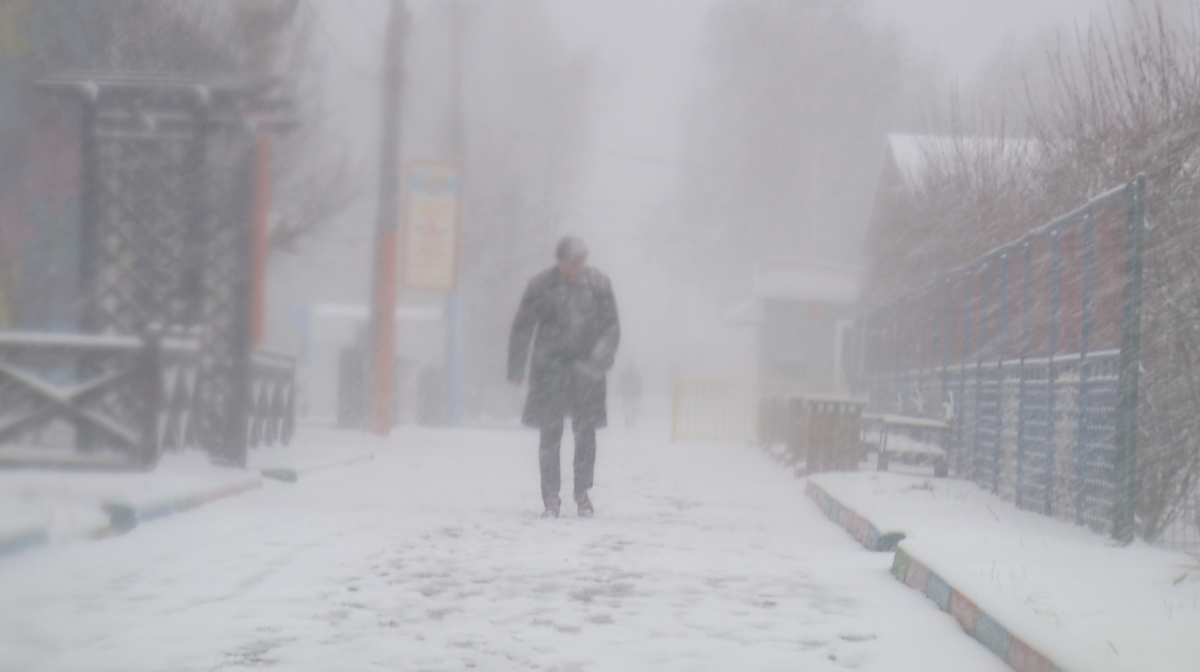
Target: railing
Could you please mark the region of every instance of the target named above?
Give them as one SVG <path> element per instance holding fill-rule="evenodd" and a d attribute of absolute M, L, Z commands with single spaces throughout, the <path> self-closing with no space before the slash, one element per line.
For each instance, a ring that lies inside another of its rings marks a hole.
<path fill-rule="evenodd" d="M 674 386 L 672 420 L 672 439 L 731 440 L 751 441 L 755 439 L 758 427 L 758 403 L 760 395 L 760 383 L 752 380 L 693 379 L 676 381 Z"/>
<path fill-rule="evenodd" d="M 295 370 L 294 359 L 290 356 L 261 350 L 254 353 L 252 361 L 252 391 L 253 407 L 251 411 L 250 432 L 248 440 L 249 447 L 270 446 L 277 442 L 288 445 L 294 432 L 295 420 Z"/>
<path fill-rule="evenodd" d="M 734 440 L 763 442 L 766 438 L 763 432 L 777 431 L 768 416 L 774 412 L 767 400 L 815 392 L 811 385 L 799 381 L 713 378 L 709 379 L 680 379 L 674 383 L 673 398 L 672 435 L 674 439 Z"/>
<path fill-rule="evenodd" d="M 799 475 L 831 471 L 852 471 L 857 469 L 862 455 L 862 414 L 867 405 L 866 400 L 840 396 L 794 392 L 768 396 L 761 401 L 760 444 L 766 449 L 783 444 L 785 451 L 778 456 Z"/>
<path fill-rule="evenodd" d="M 0 444 L 5 462 L 45 462 L 49 456 L 62 463 L 64 454 L 74 454 L 76 466 L 152 468 L 163 452 L 205 446 L 196 421 L 203 412 L 199 367 L 200 341 L 195 335 L 182 333 L 149 334 L 142 337 L 0 332 Z M 294 428 L 294 363 L 290 357 L 260 352 L 254 355 L 251 384 L 254 401 L 247 446 L 289 442 Z"/>

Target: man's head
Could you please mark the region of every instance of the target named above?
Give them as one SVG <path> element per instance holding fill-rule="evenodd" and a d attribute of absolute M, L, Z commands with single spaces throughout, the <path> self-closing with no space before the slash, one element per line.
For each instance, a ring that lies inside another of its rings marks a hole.
<path fill-rule="evenodd" d="M 588 249 L 581 239 L 571 236 L 565 236 L 559 242 L 556 249 L 556 256 L 558 268 L 568 282 L 576 282 L 581 277 L 586 264 Z"/>

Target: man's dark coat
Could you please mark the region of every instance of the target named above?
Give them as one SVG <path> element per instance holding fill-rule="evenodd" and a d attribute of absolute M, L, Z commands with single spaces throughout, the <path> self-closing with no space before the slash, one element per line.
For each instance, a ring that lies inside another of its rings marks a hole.
<path fill-rule="evenodd" d="M 513 323 L 509 345 L 508 376 L 511 381 L 523 376 L 532 339 L 533 349 L 529 380 L 529 391 L 522 420 L 525 425 L 542 428 L 551 426 L 570 416 L 577 425 L 605 426 L 607 422 L 605 373 L 612 367 L 620 336 L 619 322 L 615 299 L 608 276 L 587 266 L 577 282 L 570 284 L 556 266 L 536 275 L 528 284 Z"/>

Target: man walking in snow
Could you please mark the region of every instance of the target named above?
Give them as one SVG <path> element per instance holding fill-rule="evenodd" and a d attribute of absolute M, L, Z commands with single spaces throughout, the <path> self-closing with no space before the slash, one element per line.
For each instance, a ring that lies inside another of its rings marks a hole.
<path fill-rule="evenodd" d="M 615 299 L 608 276 L 586 265 L 588 249 L 580 239 L 568 235 L 556 247 L 556 265 L 532 277 L 525 291 L 512 326 L 509 345 L 508 380 L 518 386 L 524 381 L 526 365 L 529 359 L 529 389 L 522 420 L 525 425 L 541 429 L 539 456 L 544 517 L 558 517 L 560 509 L 560 450 L 565 418 L 571 417 L 574 440 L 574 496 L 580 516 L 590 516 L 595 512 L 587 494 L 593 483 L 597 429 L 606 426 L 606 372 L 612 367 L 621 334 Z"/>

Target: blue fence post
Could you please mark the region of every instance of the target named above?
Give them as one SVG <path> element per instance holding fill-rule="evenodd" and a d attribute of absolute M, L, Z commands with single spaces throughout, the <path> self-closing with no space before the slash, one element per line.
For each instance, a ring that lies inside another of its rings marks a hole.
<path fill-rule="evenodd" d="M 902 386 L 902 377 L 901 370 L 903 366 L 903 332 L 901 319 L 903 300 L 901 299 L 893 306 L 889 317 L 892 333 L 892 340 L 891 375 L 889 391 L 892 397 L 890 403 L 896 403 L 897 392 Z"/>
<path fill-rule="evenodd" d="M 1090 345 L 1092 312 L 1092 290 L 1094 251 L 1094 208 L 1088 207 L 1085 217 L 1083 233 L 1084 241 L 1081 281 L 1080 355 L 1079 364 L 1079 387 L 1076 400 L 1077 430 L 1075 460 L 1075 490 L 1076 522 L 1081 525 L 1085 523 L 1084 510 L 1086 503 L 1087 480 L 1089 455 L 1087 443 L 1089 437 L 1088 408 L 1089 401 L 1088 390 L 1089 367 L 1087 360 Z"/>
<path fill-rule="evenodd" d="M 1048 388 L 1047 431 L 1048 435 L 1047 448 L 1047 470 L 1045 488 L 1044 514 L 1052 516 L 1057 474 L 1057 441 L 1056 437 L 1057 369 L 1056 361 L 1059 325 L 1058 318 L 1061 305 L 1061 228 L 1055 227 L 1051 233 L 1051 280 L 1048 331 L 1048 363 L 1047 382 Z"/>
<path fill-rule="evenodd" d="M 982 394 L 983 364 L 985 340 L 987 336 L 986 324 L 987 310 L 987 302 L 989 290 L 989 262 L 984 262 L 981 269 L 980 290 L 978 319 L 976 357 L 974 434 L 972 452 L 972 479 L 978 482 L 979 478 L 979 470 Z"/>
<path fill-rule="evenodd" d="M 926 330 L 924 321 L 921 317 L 924 310 L 927 292 L 923 290 L 913 297 L 913 304 L 908 312 L 910 323 L 910 335 L 911 339 L 909 355 L 917 360 L 908 368 L 916 370 L 918 387 L 924 368 L 924 354 L 925 350 L 924 341 Z"/>
<path fill-rule="evenodd" d="M 877 404 L 875 398 L 878 394 L 880 368 L 879 363 L 880 355 L 878 307 L 869 313 L 863 321 L 864 327 L 863 339 L 862 366 L 869 397 L 873 407 Z"/>
<path fill-rule="evenodd" d="M 949 395 L 948 384 L 948 374 L 947 370 L 950 348 L 950 328 L 952 304 L 953 276 L 948 276 L 943 283 L 942 309 L 939 320 L 937 352 L 940 360 L 940 402 L 943 406 L 947 403 Z"/>
<path fill-rule="evenodd" d="M 959 395 L 958 404 L 962 407 L 956 410 L 956 428 L 953 446 L 956 456 L 956 474 L 960 475 L 966 471 L 963 461 L 966 450 L 966 443 L 965 410 L 967 398 L 967 366 L 970 353 L 970 341 L 972 318 L 972 302 L 974 290 L 974 273 L 969 269 L 965 271 L 966 277 L 962 323 L 962 352 L 959 358 Z"/>
<path fill-rule="evenodd" d="M 998 494 L 1001 478 L 1003 448 L 1002 443 L 1004 421 L 1004 391 L 1006 386 L 1005 373 L 1002 365 L 1007 350 L 1008 290 L 1011 262 L 1009 253 L 1005 252 L 999 256 L 1001 267 L 999 294 L 999 311 L 996 335 L 997 350 L 996 369 L 996 418 L 992 465 L 992 491 Z"/>
<path fill-rule="evenodd" d="M 1015 502 L 1018 507 L 1023 507 L 1024 465 L 1027 439 L 1026 432 L 1027 397 L 1026 374 L 1026 362 L 1029 352 L 1030 331 L 1032 242 L 1028 239 L 1024 244 L 1021 299 L 1021 329 L 1018 398 L 1017 438 L 1015 473 L 1016 484 L 1015 495 Z"/>
<path fill-rule="evenodd" d="M 860 391 L 865 389 L 870 401 L 874 390 L 873 371 L 871 357 L 871 346 L 874 334 L 872 317 L 874 311 L 871 311 L 859 317 L 854 326 L 855 332 L 855 340 L 859 343 L 857 365 L 854 369 L 851 384 L 853 388 Z"/>
<path fill-rule="evenodd" d="M 899 338 L 896 319 L 896 305 L 891 305 L 885 311 L 884 321 L 886 332 L 886 349 L 887 353 L 885 370 L 887 374 L 887 381 L 885 392 L 888 398 L 885 407 L 890 409 L 893 402 L 893 391 L 896 386 L 899 348 L 898 342 Z"/>
<path fill-rule="evenodd" d="M 911 366 L 909 361 L 912 348 L 913 307 L 909 305 L 907 310 L 900 310 L 898 314 L 901 335 L 900 344 L 900 355 L 898 359 L 898 364 L 900 371 L 898 399 L 899 406 L 898 413 L 905 413 L 905 395 L 908 388 Z M 900 305 L 903 306 L 912 301 L 907 297 Z"/>
<path fill-rule="evenodd" d="M 1142 279 L 1142 265 L 1146 179 L 1144 175 L 1139 175 L 1126 191 L 1128 202 L 1126 241 L 1125 277 L 1122 313 L 1120 366 L 1119 370 L 1117 431 L 1114 462 L 1115 499 L 1113 509 L 1113 538 L 1122 543 L 1132 543 L 1135 533 L 1136 461 L 1138 423 L 1137 419 L 1140 349 L 1140 326 Z"/>
<path fill-rule="evenodd" d="M 909 359 L 912 352 L 912 330 L 913 320 L 912 315 L 913 311 L 911 304 L 907 310 L 900 310 L 896 316 L 900 325 L 900 355 L 896 362 L 899 367 L 900 375 L 900 390 L 896 399 L 900 404 L 900 408 L 896 409 L 900 413 L 905 413 L 905 393 L 908 388 L 908 374 L 912 369 Z M 900 303 L 901 307 L 911 303 L 912 299 L 907 297 Z"/>

